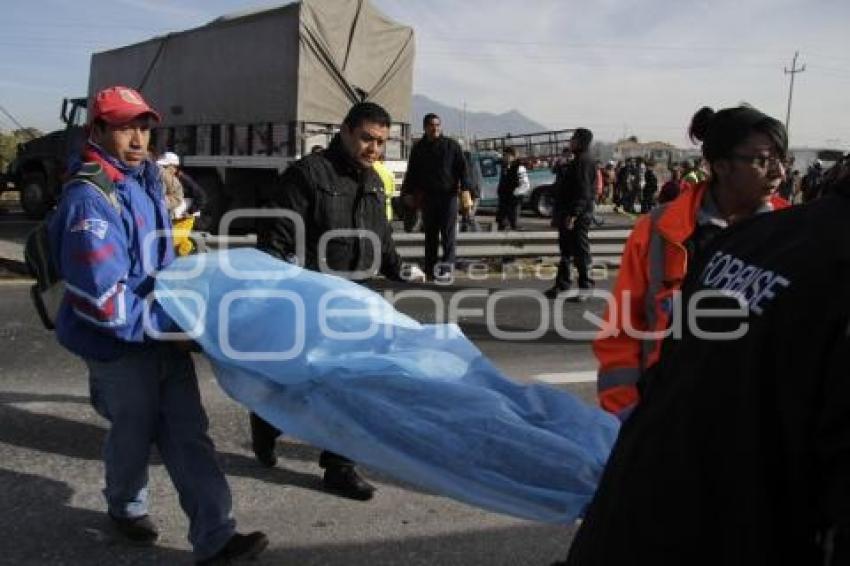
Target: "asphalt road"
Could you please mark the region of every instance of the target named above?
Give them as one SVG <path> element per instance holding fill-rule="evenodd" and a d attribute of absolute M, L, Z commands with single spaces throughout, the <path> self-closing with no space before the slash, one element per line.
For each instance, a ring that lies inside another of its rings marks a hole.
<path fill-rule="evenodd" d="M 83 363 L 57 345 L 52 334 L 41 327 L 28 300 L 28 283 L 0 267 L 0 533 L 0 564 L 192 564 L 186 521 L 164 468 L 154 453 L 150 478 L 152 515 L 162 534 L 155 548 L 135 548 L 116 539 L 103 513 L 101 447 L 106 431 L 105 424 L 89 405 L 86 373 Z M 544 565 L 563 557 L 571 541 L 572 528 L 537 524 L 487 512 L 417 490 L 365 470 L 379 488 L 376 498 L 368 503 L 352 502 L 323 492 L 317 450 L 285 436 L 278 444 L 279 466 L 269 471 L 256 464 L 250 451 L 247 413 L 220 390 L 204 357 L 196 356 L 204 403 L 210 418 L 210 430 L 233 491 L 234 511 L 241 530 L 263 529 L 270 535 L 271 547 L 257 564 L 330 565 Z M 485 279 L 461 276 L 451 286 L 423 285 L 414 288 L 427 294 L 398 301 L 396 307 L 424 323 L 449 319 L 448 304 L 460 293 L 470 294 L 459 305 L 468 311 L 456 321 L 479 348 L 504 372 L 520 380 L 552 382 L 593 403 L 595 384 L 590 381 L 595 365 L 587 341 L 565 340 L 564 329 L 592 329 L 582 317 L 585 311 L 599 315 L 603 305 L 597 301 L 550 312 L 551 300 L 542 305 L 537 297 L 498 297 L 501 291 L 523 289 L 542 291 L 550 286 L 553 273 L 523 262 L 489 273 Z M 7 202 L 0 202 L 0 258 L 5 245 L 19 244 L 33 224 Z M 373 288 L 390 296 L 412 288 L 379 281 Z M 528 229 L 543 228 L 546 221 L 527 217 Z M 499 333 L 513 333 L 511 339 L 499 338 Z M 526 341 L 528 332 L 539 335 Z"/>
<path fill-rule="evenodd" d="M 192 559 L 185 537 L 187 525 L 164 469 L 155 456 L 151 468 L 152 515 L 163 533 L 157 547 L 150 549 L 133 548 L 115 539 L 103 514 L 101 448 L 106 428 L 88 404 L 87 382 L 83 364 L 56 344 L 52 334 L 41 328 L 28 302 L 26 283 L 8 280 L 0 285 L 0 511 L 0 564 L 190 564 Z M 219 389 L 204 358 L 197 357 L 202 393 L 210 417 L 211 431 L 233 491 L 236 516 L 242 529 L 264 529 L 273 542 L 259 564 L 339 565 L 487 565 L 546 564 L 564 555 L 570 542 L 571 528 L 535 524 L 481 511 L 366 472 L 380 487 L 376 499 L 367 503 L 352 502 L 322 492 L 316 449 L 285 437 L 279 444 L 280 463 L 275 470 L 262 469 L 252 460 L 246 412 Z M 460 321 L 463 328 L 492 360 L 508 374 L 527 380 L 593 368 L 588 343 L 567 343 L 552 330 L 531 343 L 499 340 L 488 335 L 485 322 L 470 316 Z M 494 319 L 500 328 L 516 331 L 537 328 L 541 316 L 521 300 L 505 299 Z M 544 289 L 548 281 L 505 282 L 495 278 L 488 282 L 460 283 L 452 289 L 432 287 L 442 297 L 470 286 L 490 292 L 518 286 Z M 429 301 L 412 300 L 398 307 L 424 321 L 435 318 Z M 580 383 L 563 386 L 592 402 L 594 384 Z M 568 325 L 578 320 L 581 307 L 571 304 L 561 317 Z M 401 290 L 380 284 L 379 290 Z"/>

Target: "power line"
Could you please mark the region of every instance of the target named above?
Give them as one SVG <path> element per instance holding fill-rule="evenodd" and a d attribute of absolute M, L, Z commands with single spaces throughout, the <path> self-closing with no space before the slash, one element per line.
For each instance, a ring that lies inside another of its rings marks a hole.
<path fill-rule="evenodd" d="M 33 21 L 20 20 L 16 21 L 4 20 L 3 24 L 16 31 L 29 28 L 66 28 L 82 30 L 88 32 L 92 32 L 92 23 L 89 21 L 69 21 L 55 22 Z M 120 30 L 143 31 L 149 31 L 153 33 L 158 33 L 162 28 L 158 27 L 133 25 L 133 24 L 121 21 Z"/>
<path fill-rule="evenodd" d="M 0 116 L 0 131 L 4 130 L 2 129 L 8 129 L 12 133 L 15 129 L 14 125 L 10 128 L 5 125 L 7 124 L 11 124 L 8 119 L 1 115 Z"/>
<path fill-rule="evenodd" d="M 0 112 L 2 112 L 6 117 L 20 129 L 22 130 L 26 130 L 26 128 L 16 120 L 14 116 L 10 113 L 1 105 L 0 106 Z"/>
<path fill-rule="evenodd" d="M 599 49 L 626 50 L 630 51 L 639 50 L 688 52 L 703 51 L 746 52 L 778 53 L 779 48 L 766 48 L 738 47 L 726 45 L 655 44 L 598 42 L 552 41 L 517 40 L 486 38 L 460 38 L 423 34 L 423 39 L 437 43 L 453 43 L 483 45 L 491 44 L 496 45 L 555 47 L 566 49 Z"/>

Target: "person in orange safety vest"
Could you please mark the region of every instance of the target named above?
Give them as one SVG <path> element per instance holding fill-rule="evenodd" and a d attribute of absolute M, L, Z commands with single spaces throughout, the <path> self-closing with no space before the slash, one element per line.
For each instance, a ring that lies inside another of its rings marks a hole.
<path fill-rule="evenodd" d="M 738 221 L 756 214 L 788 206 L 788 202 L 775 194 L 784 178 L 783 162 L 787 152 L 787 133 L 781 122 L 749 106 L 738 106 L 717 111 L 704 107 L 694 115 L 689 130 L 690 139 L 702 142 L 702 152 L 710 167 L 710 177 L 697 185 L 686 188 L 679 197 L 654 209 L 637 221 L 624 249 L 619 274 L 605 316 L 608 324 L 594 341 L 593 349 L 600 365 L 597 384 L 600 406 L 625 421 L 639 400 L 639 380 L 644 371 L 657 362 L 662 341 L 670 329 L 679 289 L 692 260 L 719 231 Z"/>

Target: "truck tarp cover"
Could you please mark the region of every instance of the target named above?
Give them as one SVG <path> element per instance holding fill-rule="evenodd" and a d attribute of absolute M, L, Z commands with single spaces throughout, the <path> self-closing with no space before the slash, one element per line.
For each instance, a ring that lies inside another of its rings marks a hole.
<path fill-rule="evenodd" d="M 89 96 L 108 86 L 121 85 L 138 88 L 163 117 L 166 125 L 173 126 L 229 123 L 234 124 L 307 122 L 340 123 L 352 104 L 362 99 L 378 102 L 389 111 L 395 122 L 410 123 L 414 40 L 412 28 L 393 22 L 364 0 L 305 0 L 269 10 L 221 17 L 202 27 L 92 55 Z"/>

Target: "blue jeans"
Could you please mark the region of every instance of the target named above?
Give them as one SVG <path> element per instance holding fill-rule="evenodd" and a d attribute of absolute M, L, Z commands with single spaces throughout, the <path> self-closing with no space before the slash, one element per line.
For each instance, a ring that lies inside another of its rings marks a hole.
<path fill-rule="evenodd" d="M 179 496 L 180 503 L 190 522 L 189 540 L 198 559 L 204 559 L 219 551 L 234 533 L 235 523 L 231 516 L 231 494 L 226 480 L 216 461 L 215 448 L 207 433 L 208 419 L 202 406 L 193 362 L 189 354 L 178 350 L 169 344 L 163 343 L 140 348 L 112 362 L 85 360 L 89 368 L 91 402 L 96 411 L 111 423 L 104 445 L 106 485 L 104 492 L 110 514 L 117 517 L 138 517 L 148 513 L 148 465 L 151 443 L 156 445 Z"/>

